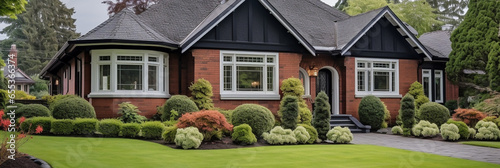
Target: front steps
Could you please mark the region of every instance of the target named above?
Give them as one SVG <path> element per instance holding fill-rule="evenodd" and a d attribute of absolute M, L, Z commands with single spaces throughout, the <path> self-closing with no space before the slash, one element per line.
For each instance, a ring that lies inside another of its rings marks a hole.
<path fill-rule="evenodd" d="M 352 133 L 369 133 L 371 128 L 372 127 L 368 125 L 364 125 L 351 115 L 344 114 L 341 114 L 337 115 L 332 115 L 330 121 L 330 127 L 332 128 L 336 126 L 347 127 L 351 130 Z"/>

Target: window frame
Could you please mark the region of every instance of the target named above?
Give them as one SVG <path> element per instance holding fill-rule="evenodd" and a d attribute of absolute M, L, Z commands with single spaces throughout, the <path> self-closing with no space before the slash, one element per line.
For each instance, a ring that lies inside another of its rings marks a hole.
<path fill-rule="evenodd" d="M 424 78 L 429 78 L 429 81 L 427 85 L 428 89 L 428 93 L 423 93 L 431 100 L 434 100 L 432 99 L 433 93 L 432 95 L 433 91 L 433 85 L 434 87 L 433 82 L 434 80 L 432 78 L 432 70 L 430 69 L 422 69 L 422 83 L 423 87 L 425 87 L 424 84 Z M 428 72 L 428 74 L 423 73 L 425 72 Z M 425 88 L 424 91 L 425 92 Z"/>
<path fill-rule="evenodd" d="M 443 70 L 434 70 L 434 82 L 432 82 L 433 86 L 435 86 L 435 83 L 439 80 L 436 78 L 439 78 L 440 85 L 439 88 L 435 88 L 434 87 L 434 92 L 433 96 L 435 96 L 435 97 L 434 101 L 438 103 L 444 103 L 444 88 L 443 79 L 444 75 L 443 74 Z M 437 97 L 437 90 L 440 89 L 439 96 L 441 99 L 438 100 Z M 440 72 L 439 76 L 438 74 L 437 76 L 436 72 Z"/>
<path fill-rule="evenodd" d="M 220 53 L 220 92 L 221 100 L 280 100 L 279 89 L 279 53 L 271 52 L 259 52 L 237 51 L 221 50 Z M 255 67 L 263 67 L 263 79 L 262 83 L 265 83 L 262 87 L 264 91 L 237 91 L 236 81 L 237 75 L 237 69 L 238 65 L 242 66 Z M 244 62 L 238 63 L 236 60 L 237 55 L 248 55 L 254 57 L 263 57 L 263 63 Z M 231 66 L 231 90 L 225 90 L 224 85 L 225 85 L 224 78 L 224 66 Z M 268 91 L 268 67 L 273 67 L 273 91 Z M 224 61 L 224 57 L 229 55 L 233 56 L 232 57 L 231 61 Z M 268 57 L 274 57 L 273 63 L 268 63 L 267 60 Z"/>
<path fill-rule="evenodd" d="M 300 74 L 302 74 L 304 76 L 304 80 L 302 81 L 304 86 L 304 96 L 310 96 L 310 79 L 309 75 L 306 70 L 301 67 L 300 66 L 299 73 L 300 73 L 299 76 L 299 80 L 300 78 Z"/>
<path fill-rule="evenodd" d="M 101 50 L 90 50 L 92 60 L 91 63 L 92 70 L 91 77 L 91 92 L 88 96 L 89 98 L 98 97 L 127 97 L 150 98 L 170 98 L 169 89 L 169 74 L 168 61 L 169 55 L 166 53 L 148 50 L 138 50 L 116 49 L 103 49 Z M 142 90 L 118 90 L 118 65 L 142 65 Z M 107 90 L 100 90 L 100 65 L 110 65 L 109 84 L 110 88 Z M 156 66 L 157 78 L 156 82 L 157 88 L 155 91 L 149 91 L 149 66 Z M 118 56 L 142 56 L 142 61 L 132 60 L 118 60 Z M 100 60 L 100 56 L 109 56 L 109 60 Z M 157 57 L 156 62 L 149 61 L 149 57 Z"/>
<path fill-rule="evenodd" d="M 378 97 L 389 98 L 399 98 L 403 97 L 399 93 L 399 59 L 383 59 L 361 58 L 355 58 L 354 70 L 355 76 L 355 97 L 359 98 L 364 97 L 368 95 L 373 95 Z M 374 75 L 374 71 L 377 72 L 389 72 L 389 88 L 390 90 L 393 86 L 394 82 L 394 91 L 391 90 L 387 91 L 374 91 L 375 83 Z M 369 81 L 370 88 L 365 81 L 365 91 L 358 91 L 358 71 L 363 70 L 368 70 L 370 78 L 367 74 L 365 77 L 366 82 L 369 78 L 370 82 Z M 390 68 L 374 68 L 373 65 L 374 62 L 389 63 Z M 358 68 L 358 63 L 369 63 L 372 65 L 368 68 L 369 67 L 362 68 Z M 394 62 L 396 64 L 393 70 L 391 67 Z M 392 75 L 390 72 L 394 72 L 394 80 L 393 82 Z"/>

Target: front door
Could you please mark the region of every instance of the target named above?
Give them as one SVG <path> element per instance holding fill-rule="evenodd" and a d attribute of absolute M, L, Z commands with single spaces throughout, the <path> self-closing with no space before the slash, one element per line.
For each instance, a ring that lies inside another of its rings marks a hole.
<path fill-rule="evenodd" d="M 329 98 L 329 102 L 331 107 L 331 111 L 333 112 L 332 89 L 332 74 L 330 70 L 326 69 L 321 69 L 318 73 L 317 80 L 316 85 L 317 83 L 316 90 L 317 91 L 316 96 L 319 92 L 323 91 L 327 94 Z"/>

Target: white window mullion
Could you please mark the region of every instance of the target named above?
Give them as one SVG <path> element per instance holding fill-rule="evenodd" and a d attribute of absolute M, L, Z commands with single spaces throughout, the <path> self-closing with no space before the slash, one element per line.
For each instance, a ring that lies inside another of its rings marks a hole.
<path fill-rule="evenodd" d="M 393 72 L 392 74 L 393 71 L 389 71 L 389 92 L 393 93 L 391 92 L 393 92 L 392 87 L 393 79 L 392 81 L 393 77 L 392 79 L 393 74 L 392 76 Z"/>
<path fill-rule="evenodd" d="M 111 86 L 110 90 L 113 92 L 116 92 L 117 88 L 117 62 L 116 53 L 113 52 L 111 58 L 111 68 L 110 66 L 111 71 L 110 74 L 111 78 L 110 83 L 111 81 L 110 88 Z"/>

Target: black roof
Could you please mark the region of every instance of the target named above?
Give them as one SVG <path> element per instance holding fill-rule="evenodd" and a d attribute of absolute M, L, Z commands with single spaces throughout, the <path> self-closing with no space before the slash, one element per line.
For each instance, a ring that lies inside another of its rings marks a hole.
<path fill-rule="evenodd" d="M 451 43 L 452 45 L 450 38 L 451 36 L 449 31 L 436 31 L 432 32 L 426 33 L 421 36 L 420 35 L 419 41 L 431 52 L 433 56 L 440 58 L 449 58 L 449 54 L 450 54 L 452 50 Z"/>

